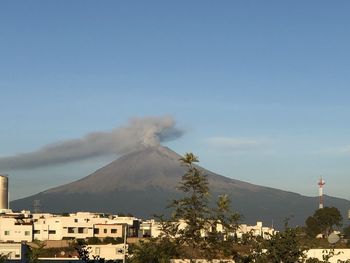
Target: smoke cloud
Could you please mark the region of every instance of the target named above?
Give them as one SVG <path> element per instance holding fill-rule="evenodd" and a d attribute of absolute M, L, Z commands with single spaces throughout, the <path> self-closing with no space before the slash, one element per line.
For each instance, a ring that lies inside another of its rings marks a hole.
<path fill-rule="evenodd" d="M 126 126 L 117 128 L 109 132 L 96 132 L 90 133 L 81 138 L 68 140 L 44 146 L 36 151 L 10 156 L 0 158 L 0 170 L 3 171 L 18 169 L 28 169 L 67 163 L 86 159 L 96 157 L 112 155 L 120 155 L 147 147 L 158 146 L 160 143 L 178 138 L 183 135 L 183 131 L 175 127 L 175 120 L 168 115 L 163 117 L 153 117 L 137 118 L 131 119 Z"/>

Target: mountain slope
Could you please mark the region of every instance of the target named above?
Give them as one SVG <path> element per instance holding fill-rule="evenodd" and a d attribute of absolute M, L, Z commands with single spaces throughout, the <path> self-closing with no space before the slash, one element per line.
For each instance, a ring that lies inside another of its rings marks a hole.
<path fill-rule="evenodd" d="M 176 188 L 185 170 L 180 164 L 178 154 L 165 147 L 149 148 L 123 156 L 88 176 L 74 182 L 51 189 L 29 197 L 13 201 L 11 207 L 18 210 L 31 208 L 34 200 L 40 200 L 42 210 L 52 212 L 91 211 L 113 213 L 129 213 L 146 218 L 154 214 L 167 213 L 166 207 L 171 199 L 178 198 L 181 194 Z M 317 198 L 304 196 L 294 193 L 255 185 L 218 175 L 202 168 L 207 175 L 212 196 L 215 197 L 222 193 L 227 193 L 231 198 L 233 208 L 243 214 L 245 222 L 254 223 L 259 220 L 270 226 L 273 221 L 275 226 L 281 226 L 284 218 L 292 216 L 291 224 L 302 225 L 307 216 L 311 215 L 317 207 Z M 325 196 L 325 202 L 327 206 L 335 206 L 345 214 L 350 205 L 348 200 Z"/>

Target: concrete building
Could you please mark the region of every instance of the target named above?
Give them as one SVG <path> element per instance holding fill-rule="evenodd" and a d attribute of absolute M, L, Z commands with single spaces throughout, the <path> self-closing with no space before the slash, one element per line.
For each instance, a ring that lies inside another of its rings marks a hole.
<path fill-rule="evenodd" d="M 142 222 L 140 226 L 140 231 L 141 237 L 157 237 L 161 234 L 161 230 L 159 222 L 157 222 L 153 219 L 149 220 L 147 220 Z"/>
<path fill-rule="evenodd" d="M 97 256 L 106 260 L 114 260 L 112 261 L 119 260 L 123 260 L 124 258 L 124 244 L 117 244 L 115 245 L 110 244 L 106 245 L 89 245 L 90 259 L 92 259 Z M 127 255 L 128 247 L 127 243 L 125 246 L 125 255 Z"/>
<path fill-rule="evenodd" d="M 0 254 L 5 255 L 8 259 L 17 261 L 19 260 L 25 262 L 26 248 L 27 248 L 25 244 L 23 243 L 0 243 Z"/>
<path fill-rule="evenodd" d="M 236 235 L 240 239 L 245 234 L 251 234 L 254 236 L 261 236 L 264 238 L 268 238 L 276 231 L 272 228 L 268 227 L 264 227 L 261 222 L 257 222 L 256 226 L 245 225 L 247 224 L 241 224 L 235 233 L 229 233 L 230 236 Z M 161 228 L 160 223 L 153 220 L 147 220 L 141 223 L 140 228 L 141 236 L 146 237 L 158 237 L 161 233 Z M 224 232 L 223 226 L 220 224 L 216 224 L 216 232 Z M 183 221 L 179 221 L 179 229 L 183 229 L 186 227 L 186 223 Z M 203 229 L 201 235 L 206 236 L 207 231 L 210 231 L 209 227 L 207 230 Z"/>
<path fill-rule="evenodd" d="M 122 224 L 118 224 L 117 223 L 113 224 L 95 224 L 94 227 L 94 236 L 100 238 L 112 237 L 115 238 L 121 238 L 124 236 L 126 225 Z"/>
<path fill-rule="evenodd" d="M 130 217 L 106 216 L 102 214 L 85 212 L 79 212 L 64 215 L 44 214 L 33 214 L 34 228 L 34 239 L 43 240 L 81 239 L 95 237 L 103 238 L 106 237 L 123 237 L 124 233 L 124 226 L 127 226 L 128 232 L 127 234 L 129 237 L 138 236 L 140 219 Z"/>
<path fill-rule="evenodd" d="M 243 238 L 241 237 L 245 234 L 251 234 L 254 236 L 260 236 L 266 239 L 267 239 L 273 234 L 276 232 L 273 228 L 268 227 L 264 227 L 261 222 L 258 221 L 256 225 L 254 226 L 252 226 L 244 224 L 239 225 L 239 227 L 236 233 L 238 238 Z"/>
<path fill-rule="evenodd" d="M 28 214 L 22 213 L 24 214 L 18 213 L 7 213 L 9 214 L 4 214 L 0 216 L 0 242 L 31 242 L 33 239 L 33 224 L 31 218 Z"/>
<path fill-rule="evenodd" d="M 350 249 L 334 249 L 333 253 L 335 254 L 328 260 L 330 263 L 347 262 L 350 258 Z M 322 261 L 323 260 L 323 256 L 328 254 L 331 252 L 330 249 L 311 249 L 306 252 L 307 259 L 308 258 L 316 258 Z"/>

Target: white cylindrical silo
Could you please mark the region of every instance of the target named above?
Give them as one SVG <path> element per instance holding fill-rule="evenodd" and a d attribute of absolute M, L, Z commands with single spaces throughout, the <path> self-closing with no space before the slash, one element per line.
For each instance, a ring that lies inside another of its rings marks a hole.
<path fill-rule="evenodd" d="M 8 209 L 8 177 L 4 175 L 0 175 L 0 210 L 3 209 Z"/>

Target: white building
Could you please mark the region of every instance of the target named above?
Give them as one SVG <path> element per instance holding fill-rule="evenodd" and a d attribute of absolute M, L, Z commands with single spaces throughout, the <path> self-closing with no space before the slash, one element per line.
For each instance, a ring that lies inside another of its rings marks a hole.
<path fill-rule="evenodd" d="M 236 233 L 230 233 L 228 234 L 232 236 L 236 234 L 237 238 L 241 238 L 245 234 L 251 234 L 254 236 L 261 236 L 264 238 L 268 238 L 273 234 L 276 232 L 273 228 L 268 227 L 264 227 L 261 222 L 257 222 L 256 226 L 252 226 L 244 224 L 239 225 L 238 229 L 237 229 Z M 152 219 L 153 220 L 147 220 L 143 222 L 140 226 L 140 232 L 143 237 L 158 237 L 161 233 L 161 228 L 160 223 Z M 220 232 L 224 232 L 223 226 L 221 224 L 217 224 L 216 227 L 216 231 Z M 186 227 L 186 223 L 184 221 L 180 221 L 179 225 L 179 229 L 183 229 Z M 206 231 L 207 230 L 203 229 L 202 233 L 202 237 L 206 235 Z"/>
<path fill-rule="evenodd" d="M 236 233 L 238 238 L 243 238 L 241 237 L 245 234 L 251 234 L 256 237 L 256 236 L 260 236 L 266 239 L 267 239 L 276 232 L 273 228 L 268 227 L 264 227 L 261 222 L 258 221 L 256 225 L 254 226 L 252 226 L 244 224 L 239 225 L 239 227 Z"/>
<path fill-rule="evenodd" d="M 22 243 L 0 243 L 0 255 L 5 255 L 8 259 L 13 260 L 23 260 L 25 259 L 26 251 L 26 245 Z"/>
<path fill-rule="evenodd" d="M 89 245 L 89 250 L 90 254 L 89 255 L 90 259 L 92 259 L 97 256 L 106 260 L 122 260 L 127 253 L 128 249 L 128 245 L 126 243 L 125 248 L 125 254 L 124 251 L 124 244 L 120 244 L 112 245 L 113 244 L 104 245 L 100 244 L 102 245 Z"/>
<path fill-rule="evenodd" d="M 142 222 L 140 226 L 140 231 L 141 237 L 158 237 L 161 233 L 160 223 L 155 221 L 154 219 L 150 219 L 152 220 L 147 220 Z"/>
<path fill-rule="evenodd" d="M 83 212 L 78 212 L 65 215 L 43 214 L 33 214 L 34 228 L 34 239 L 43 240 L 52 240 L 75 239 L 83 239 L 91 237 L 97 237 L 101 238 L 108 237 L 118 238 L 123 237 L 125 225 L 127 226 L 128 232 L 128 236 L 137 236 L 139 227 L 139 219 L 131 217 L 105 216 L 97 213 Z"/>
<path fill-rule="evenodd" d="M 10 213 L 1 215 L 0 218 L 0 242 L 31 242 L 33 239 L 33 224 L 30 217 L 27 213 L 14 213 Z"/>

